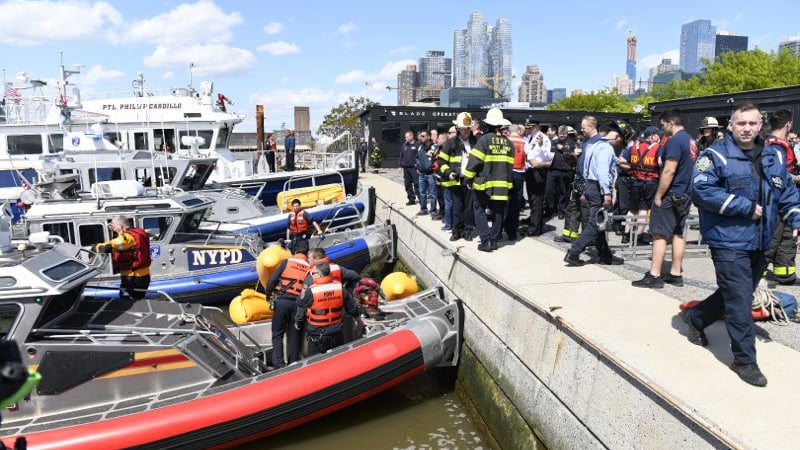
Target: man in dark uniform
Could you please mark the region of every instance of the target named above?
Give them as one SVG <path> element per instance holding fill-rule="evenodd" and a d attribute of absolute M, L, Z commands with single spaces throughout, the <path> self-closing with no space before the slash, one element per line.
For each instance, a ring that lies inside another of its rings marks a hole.
<path fill-rule="evenodd" d="M 417 157 L 417 153 L 421 144 L 415 139 L 413 131 L 409 130 L 405 134 L 405 142 L 402 144 L 398 164 L 403 175 L 405 188 L 408 200 L 406 204 L 408 206 L 414 205 L 419 195 L 418 175 L 416 169 Z"/>
<path fill-rule="evenodd" d="M 285 366 L 283 340 L 285 334 L 287 338 L 287 355 L 288 363 L 298 361 L 300 352 L 299 333 L 293 326 L 295 311 L 302 289 L 302 285 L 310 266 L 307 261 L 308 243 L 302 241 L 297 243 L 296 250 L 291 258 L 281 261 L 267 283 L 265 290 L 269 295 L 273 296 L 272 305 L 273 316 L 272 321 L 272 343 L 273 347 L 272 354 L 273 366 L 277 369 Z"/>
<path fill-rule="evenodd" d="M 357 305 L 350 293 L 343 289 L 342 284 L 330 278 L 330 268 L 328 264 L 320 262 L 315 264 L 311 272 L 313 283 L 311 287 L 305 290 L 297 309 L 295 317 L 295 330 L 301 330 L 303 323 L 307 323 L 308 356 L 324 353 L 344 343 L 343 318 L 345 313 L 355 318 L 359 318 L 365 312 L 363 307 Z"/>
<path fill-rule="evenodd" d="M 745 383 L 761 387 L 766 386 L 767 380 L 756 363 L 755 330 L 751 311 L 754 291 L 762 275 L 764 256 L 779 217 L 784 218 L 792 229 L 795 236 L 800 228 L 800 196 L 788 172 L 779 148 L 775 145 L 761 146 L 757 140 L 763 121 L 760 108 L 748 102 L 736 106 L 729 122 L 729 131 L 722 142 L 716 143 L 701 153 L 695 164 L 692 174 L 692 199 L 699 209 L 702 240 L 709 246 L 716 274 L 717 290 L 694 308 L 683 310 L 679 315 L 688 326 L 688 340 L 694 344 L 704 346 L 709 345 L 704 329 L 724 315 L 734 360 L 730 367 Z"/>
<path fill-rule="evenodd" d="M 575 161 L 576 158 L 574 154 L 575 143 L 568 135 L 566 126 L 563 125 L 558 127 L 557 138 L 551 147 L 553 155 L 553 158 L 549 169 L 547 173 L 547 181 L 545 190 L 547 207 L 552 212 L 558 215 L 558 219 L 563 219 L 565 215 L 566 206 L 568 202 L 570 189 L 570 184 L 573 178 L 573 173 L 571 161 Z"/>

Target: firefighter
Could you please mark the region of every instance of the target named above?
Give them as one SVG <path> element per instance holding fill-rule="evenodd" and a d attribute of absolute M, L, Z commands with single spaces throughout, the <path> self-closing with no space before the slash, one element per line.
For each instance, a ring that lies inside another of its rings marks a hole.
<path fill-rule="evenodd" d="M 355 318 L 359 318 L 364 312 L 364 308 L 357 305 L 351 294 L 343 289 L 342 284 L 332 279 L 330 275 L 330 266 L 322 261 L 314 265 L 311 272 L 314 281 L 311 287 L 305 290 L 297 309 L 295 316 L 295 329 L 300 330 L 305 323 L 306 327 L 308 350 L 308 356 L 324 353 L 344 343 L 343 320 L 345 313 Z"/>
<path fill-rule="evenodd" d="M 113 239 L 96 244 L 95 249 L 97 253 L 112 253 L 112 265 L 120 272 L 120 298 L 130 298 L 136 300 L 144 298 L 151 280 L 150 269 L 151 261 L 149 236 L 144 229 L 130 226 L 128 217 L 119 214 L 108 225 L 109 229 L 118 234 Z"/>
<path fill-rule="evenodd" d="M 469 192 L 464 183 L 463 170 L 467 162 L 471 149 L 477 142 L 471 132 L 472 118 L 469 112 L 461 112 L 453 122 L 456 127 L 456 136 L 450 136 L 448 140 L 442 147 L 437 159 L 438 170 L 442 180 L 441 186 L 449 190 L 452 200 L 452 225 L 450 241 L 456 241 L 462 238 L 472 241 L 472 229 L 474 222 L 472 218 L 472 206 L 473 194 Z"/>
<path fill-rule="evenodd" d="M 285 366 L 283 340 L 285 334 L 287 339 L 287 359 L 290 364 L 300 359 L 300 334 L 292 325 L 297 305 L 303 286 L 303 282 L 310 267 L 306 254 L 308 250 L 308 244 L 302 241 L 297 243 L 295 254 L 279 264 L 266 285 L 266 292 L 272 296 L 271 307 L 273 314 L 272 324 L 273 366 L 277 369 Z"/>
<path fill-rule="evenodd" d="M 786 226 L 785 220 L 778 220 L 774 234 L 770 243 L 770 248 L 765 254 L 766 268 L 772 263 L 772 274 L 767 273 L 767 277 L 773 279 L 782 285 L 792 285 L 796 280 L 796 268 L 795 257 L 797 250 L 797 239 L 790 226 Z M 791 144 L 786 138 L 792 126 L 792 113 L 786 109 L 774 112 L 769 118 L 772 134 L 767 138 L 766 145 L 771 145 L 782 151 L 785 156 L 786 167 L 795 185 L 800 184 L 800 176 L 797 165 L 796 157 Z"/>

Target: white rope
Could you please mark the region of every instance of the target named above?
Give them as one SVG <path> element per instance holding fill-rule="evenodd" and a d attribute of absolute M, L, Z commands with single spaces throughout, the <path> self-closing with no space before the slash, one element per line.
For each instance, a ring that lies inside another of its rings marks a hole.
<path fill-rule="evenodd" d="M 767 315 L 768 320 L 775 322 L 780 325 L 788 325 L 790 322 L 788 316 L 782 306 L 780 299 L 774 295 L 771 291 L 760 283 L 753 295 L 752 310 L 760 310 Z"/>

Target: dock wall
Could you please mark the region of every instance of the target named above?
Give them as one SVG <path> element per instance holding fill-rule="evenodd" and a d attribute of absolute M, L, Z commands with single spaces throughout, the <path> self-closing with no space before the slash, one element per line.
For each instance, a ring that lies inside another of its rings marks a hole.
<path fill-rule="evenodd" d="M 465 313 L 465 338 L 458 375 L 458 389 L 479 415 L 492 435 L 493 445 L 503 449 L 622 448 L 728 448 L 737 446 L 646 379 L 558 315 L 558 311 L 537 304 L 535 296 L 503 280 L 504 265 L 519 266 L 527 262 L 516 260 L 499 261 L 497 257 L 482 259 L 483 254 L 454 249 L 446 234 L 433 227 L 429 218 L 415 218 L 416 209 L 400 207 L 380 194 L 376 216 L 396 224 L 399 237 L 399 255 L 425 285 L 444 285 L 449 293 L 463 300 Z M 458 245 L 474 247 L 476 242 L 465 243 L 462 239 Z"/>

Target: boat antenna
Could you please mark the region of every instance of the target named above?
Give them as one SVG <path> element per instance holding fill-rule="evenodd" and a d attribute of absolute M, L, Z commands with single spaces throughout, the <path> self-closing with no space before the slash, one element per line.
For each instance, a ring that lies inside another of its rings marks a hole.
<path fill-rule="evenodd" d="M 192 89 L 192 70 L 195 66 L 195 65 L 192 61 L 189 65 L 189 82 L 188 87 L 191 92 Z"/>
<path fill-rule="evenodd" d="M 58 105 L 61 110 L 61 113 L 64 119 L 64 126 L 68 125 L 70 122 L 70 112 L 68 107 L 67 94 L 67 87 L 68 83 L 67 78 L 72 75 L 81 73 L 80 72 L 81 65 L 75 65 L 76 70 L 66 70 L 63 61 L 63 51 L 59 51 L 60 57 L 60 72 Z"/>

